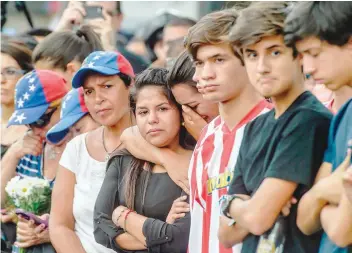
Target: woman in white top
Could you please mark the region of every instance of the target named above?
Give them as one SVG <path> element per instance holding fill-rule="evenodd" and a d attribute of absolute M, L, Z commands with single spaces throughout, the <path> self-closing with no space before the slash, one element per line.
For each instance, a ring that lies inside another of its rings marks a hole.
<path fill-rule="evenodd" d="M 80 69 L 75 75 L 72 82 L 74 89 L 83 86 L 85 103 L 91 116 L 103 126 L 91 132 L 78 136 L 68 143 L 61 159 L 52 198 L 51 218 L 49 228 L 51 240 L 57 252 L 94 253 L 114 252 L 95 242 L 93 231 L 93 215 L 94 205 L 105 175 L 106 163 L 112 153 L 121 148 L 120 136 L 123 131 L 134 123 L 129 108 L 129 88 L 133 75 L 133 70 L 129 62 L 120 53 L 96 51 L 88 56 Z"/>

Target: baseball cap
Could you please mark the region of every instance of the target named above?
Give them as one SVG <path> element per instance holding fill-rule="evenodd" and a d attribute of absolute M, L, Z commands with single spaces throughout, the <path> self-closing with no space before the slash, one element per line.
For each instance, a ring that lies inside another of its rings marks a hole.
<path fill-rule="evenodd" d="M 83 94 L 83 87 L 76 89 L 72 89 L 64 98 L 62 102 L 60 118 L 59 122 L 55 125 L 48 131 L 46 136 L 47 140 L 54 144 L 56 144 L 63 140 L 69 131 L 69 128 L 72 126 L 84 116 L 89 112 L 85 104 Z"/>
<path fill-rule="evenodd" d="M 72 85 L 74 88 L 78 88 L 82 86 L 88 74 L 94 73 L 98 73 L 102 75 L 115 75 L 119 73 L 125 74 L 131 77 L 134 77 L 133 69 L 130 63 L 123 55 L 118 52 L 110 51 L 111 52 L 103 51 L 95 51 L 86 57 L 81 67 L 74 76 L 72 81 Z"/>
<path fill-rule="evenodd" d="M 55 72 L 48 70 L 33 70 L 21 78 L 17 83 L 15 89 L 15 110 L 8 123 L 8 126 L 15 125 L 21 125 L 30 124 L 38 120 L 47 110 L 52 102 L 63 97 L 67 94 L 66 82 L 64 78 Z"/>

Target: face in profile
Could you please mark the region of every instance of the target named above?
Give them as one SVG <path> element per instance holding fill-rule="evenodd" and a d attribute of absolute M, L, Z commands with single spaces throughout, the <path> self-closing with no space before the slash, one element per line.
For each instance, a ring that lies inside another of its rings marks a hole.
<path fill-rule="evenodd" d="M 302 56 L 302 58 L 304 73 L 309 74 L 312 76 L 316 84 L 325 84 L 327 88 L 334 91 L 338 90 L 345 85 L 352 85 L 352 73 L 351 69 L 352 63 L 352 52 L 350 42 L 342 46 L 332 45 L 315 37 L 309 37 L 297 42 L 296 47 L 298 51 Z"/>
<path fill-rule="evenodd" d="M 300 61 L 298 57 L 296 58 L 293 57 L 293 50 L 284 44 L 283 36 L 279 35 L 271 36 L 265 37 L 257 43 L 243 48 L 243 55 L 248 76 L 252 84 L 261 95 L 265 97 L 271 97 L 280 96 L 292 88 L 292 85 L 304 82 Z"/>
<path fill-rule="evenodd" d="M 171 149 L 179 147 L 179 134 L 181 122 L 180 112 L 175 104 L 172 104 L 166 96 L 162 87 L 148 85 L 150 86 L 143 87 L 138 93 L 136 99 L 136 108 L 135 112 L 137 125 L 141 134 L 148 142 L 157 147 L 167 147 Z"/>

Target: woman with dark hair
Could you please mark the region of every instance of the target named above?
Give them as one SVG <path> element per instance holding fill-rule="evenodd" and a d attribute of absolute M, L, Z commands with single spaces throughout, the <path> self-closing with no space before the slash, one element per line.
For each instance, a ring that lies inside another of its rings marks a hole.
<path fill-rule="evenodd" d="M 175 200 L 179 201 L 185 195 L 181 188 L 174 183 L 165 169 L 161 166 L 150 162 L 137 159 L 127 152 L 119 151 L 108 163 L 106 175 L 95 205 L 94 216 L 94 235 L 97 242 L 118 252 L 160 252 L 186 252 L 187 248 L 190 222 L 189 213 L 175 220 L 169 214 Z M 130 105 L 135 115 L 139 132 L 147 142 L 159 148 L 168 148 L 182 156 L 190 158 L 192 152 L 186 142 L 186 129 L 181 125 L 182 119 L 181 109 L 167 86 L 167 69 L 148 69 L 137 76 L 130 98 Z"/>
<path fill-rule="evenodd" d="M 71 87 L 71 81 L 74 75 L 81 66 L 85 58 L 91 53 L 95 51 L 102 51 L 103 49 L 100 38 L 89 25 L 83 25 L 76 31 L 67 30 L 54 32 L 47 36 L 38 44 L 33 52 L 33 56 L 32 57 L 34 65 L 36 69 L 45 69 L 54 71 L 62 75 L 66 79 L 69 90 Z"/>
<path fill-rule="evenodd" d="M 121 148 L 120 136 L 123 130 L 134 124 L 130 113 L 128 99 L 131 82 L 134 75 L 131 64 L 120 53 L 98 51 L 90 54 L 84 61 L 81 67 L 72 80 L 73 88 L 83 87 L 83 93 L 85 104 L 92 118 L 102 126 L 89 132 L 77 136 L 68 143 L 61 157 L 52 196 L 52 202 L 49 227 L 50 235 L 53 245 L 58 252 L 93 253 L 108 253 L 113 251 L 95 242 L 93 232 L 93 212 L 96 199 L 104 179 L 107 162 L 113 152 Z"/>
<path fill-rule="evenodd" d="M 2 121 L 1 128 L 1 158 L 5 154 L 9 146 L 25 133 L 29 129 L 25 126 L 12 126 L 7 129 L 7 124 L 14 111 L 15 103 L 15 86 L 18 80 L 26 73 L 32 70 L 31 57 L 32 52 L 29 49 L 14 42 L 9 39 L 2 39 L 1 42 L 1 117 Z"/>

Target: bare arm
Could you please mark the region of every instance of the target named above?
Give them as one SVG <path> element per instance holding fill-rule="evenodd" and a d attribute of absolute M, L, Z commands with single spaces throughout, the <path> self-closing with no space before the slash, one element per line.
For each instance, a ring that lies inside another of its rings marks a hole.
<path fill-rule="evenodd" d="M 128 233 L 124 233 L 118 236 L 117 236 L 115 240 L 118 245 L 123 249 L 132 250 L 141 250 L 146 249 L 145 245 L 143 245 L 140 241 L 130 234 Z"/>
<path fill-rule="evenodd" d="M 103 246 L 117 251 L 121 248 L 128 250 L 141 250 L 146 248 L 137 238 L 130 234 L 126 233 L 118 226 L 114 223 L 119 219 L 123 219 L 123 212 L 126 208 L 122 206 L 119 206 L 119 194 L 120 174 L 119 174 L 121 167 L 128 166 L 128 163 L 123 163 L 120 161 L 124 161 L 122 156 L 114 157 L 110 162 L 102 185 L 95 204 L 93 219 L 95 241 Z"/>
<path fill-rule="evenodd" d="M 238 199 L 233 200 L 230 207 L 230 214 L 240 226 L 247 230 L 254 235 L 261 235 L 271 228 L 274 224 L 281 211 L 288 201 L 291 199 L 294 192 L 297 187 L 297 183 L 287 181 L 275 178 L 266 178 L 262 183 L 251 199 L 245 201 Z M 266 197 L 270 195 L 270 199 Z"/>
<path fill-rule="evenodd" d="M 143 234 L 143 226 L 145 222 L 147 219 L 147 217 L 138 214 L 133 212 L 129 213 L 129 214 L 126 221 L 125 220 L 125 215 L 126 215 L 128 211 L 125 211 L 123 215 L 124 215 L 123 218 L 119 219 L 119 226 L 124 228 L 125 230 L 126 231 L 134 237 L 138 239 L 139 242 L 144 244 L 145 246 L 146 244 L 146 238 Z"/>
<path fill-rule="evenodd" d="M 16 174 L 16 168 L 20 160 L 24 155 L 29 154 L 37 156 L 41 154 L 42 150 L 42 142 L 40 137 L 34 135 L 32 131 L 28 131 L 25 135 L 13 144 L 11 146 L 4 156 L 1 161 L 1 205 L 2 207 L 6 198 L 5 189 L 6 185 Z"/>
<path fill-rule="evenodd" d="M 224 216 L 220 216 L 220 224 L 218 233 L 218 237 L 221 244 L 226 248 L 230 248 L 237 244 L 242 242 L 246 237 L 249 233 L 250 232 L 246 229 L 245 229 L 238 224 L 236 222 L 236 224 L 232 226 L 228 226 L 228 225 L 231 220 Z"/>
<path fill-rule="evenodd" d="M 144 160 L 163 166 L 167 171 L 172 180 L 180 187 L 186 192 L 189 193 L 188 175 L 188 171 L 190 156 L 180 155 L 168 149 L 158 148 L 152 145 L 145 140 L 140 134 L 139 129 L 135 126 L 129 128 L 124 131 L 120 138 L 121 141 L 129 152 L 135 157 Z"/>
<path fill-rule="evenodd" d="M 297 219 L 297 225 L 302 232 L 307 235 L 310 235 L 320 230 L 321 229 L 320 214 L 323 208 L 327 203 L 327 201 L 319 197 L 319 193 L 321 188 L 317 183 L 322 179 L 327 177 L 331 174 L 332 164 L 324 162 L 321 166 L 315 180 L 315 184 L 310 191 L 307 192 L 301 199 L 298 206 Z"/>
<path fill-rule="evenodd" d="M 190 223 L 190 214 L 188 213 L 182 218 L 178 219 L 172 224 L 159 220 L 145 217 L 136 213 L 129 213 L 126 221 L 125 216 L 128 211 L 124 211 L 123 218 L 117 220 L 117 225 L 124 227 L 127 232 L 131 234 L 147 247 L 150 252 L 186 252 L 188 243 Z"/>
<path fill-rule="evenodd" d="M 340 203 L 343 190 L 343 186 L 342 181 L 343 175 L 350 163 L 350 153 L 348 152 L 345 159 L 331 175 L 331 170 L 332 166 L 328 163 L 323 163 L 316 178 L 316 183 L 311 190 L 304 195 L 299 205 L 298 209 L 297 224 L 301 231 L 306 234 L 309 235 L 314 233 L 321 229 L 320 214 L 325 205 L 330 204 L 337 205 Z"/>
<path fill-rule="evenodd" d="M 324 207 L 321 213 L 321 220 L 322 226 L 324 230 L 328 235 L 333 242 L 340 247 L 346 247 L 352 243 L 352 205 L 349 201 L 346 194 L 343 194 L 341 202 L 338 206 L 329 205 Z"/>
<path fill-rule="evenodd" d="M 76 181 L 74 173 L 61 166 L 59 166 L 58 172 L 52 195 L 52 203 L 50 221 L 50 229 L 49 227 L 51 241 L 55 248 L 58 253 L 74 252 L 79 253 L 86 253 L 78 237 L 74 231 L 75 223 L 73 212 L 74 184 L 75 186 Z"/>
<path fill-rule="evenodd" d="M 16 150 L 12 145 L 4 156 L 1 161 L 1 206 L 3 207 L 6 196 L 5 188 L 7 184 L 16 174 L 16 166 L 17 166 L 20 159 L 16 154 Z"/>

